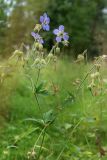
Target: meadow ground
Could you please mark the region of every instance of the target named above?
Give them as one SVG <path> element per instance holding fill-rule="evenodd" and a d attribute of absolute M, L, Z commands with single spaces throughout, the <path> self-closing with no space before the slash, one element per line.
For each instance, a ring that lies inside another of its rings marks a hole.
<path fill-rule="evenodd" d="M 84 64 L 85 63 L 77 64 L 68 60 L 61 59 L 57 62 L 56 67 L 52 64 L 44 69 L 40 74 L 40 78 L 37 85 L 42 85 L 45 90 L 44 94 L 40 94 L 38 98 L 42 113 L 47 121 L 53 120 L 51 125 L 47 129 L 42 147 L 40 145 L 42 140 L 41 130 L 43 129 L 42 117 L 38 107 L 37 103 L 33 94 L 31 90 L 30 83 L 26 76 L 23 75 L 23 69 L 21 69 L 19 64 L 12 74 L 5 79 L 2 85 L 0 85 L 0 160 L 16 160 L 37 159 L 33 157 L 37 155 L 40 147 L 42 151 L 41 155 L 40 160 L 106 160 L 107 158 L 106 152 L 107 148 L 107 71 L 105 62 L 102 66 L 100 71 L 102 76 L 104 83 L 101 93 L 97 93 L 97 91 L 93 94 L 88 88 L 90 81 L 90 74 L 86 79 L 83 84 L 77 92 L 78 86 L 84 78 L 87 73 L 93 65 L 92 63 Z M 32 74 L 33 74 L 33 78 L 36 84 L 37 75 L 35 70 Z M 31 153 L 33 146 L 35 149 L 35 154 Z"/>

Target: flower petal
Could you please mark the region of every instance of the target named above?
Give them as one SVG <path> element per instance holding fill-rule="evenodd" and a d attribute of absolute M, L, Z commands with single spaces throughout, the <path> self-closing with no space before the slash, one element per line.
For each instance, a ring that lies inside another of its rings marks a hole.
<path fill-rule="evenodd" d="M 31 34 L 35 39 L 36 35 L 35 32 L 31 32 Z"/>
<path fill-rule="evenodd" d="M 43 15 L 46 19 L 48 17 L 47 14 L 48 13 L 44 13 Z"/>
<path fill-rule="evenodd" d="M 46 30 L 46 25 L 42 25 L 43 30 Z"/>
<path fill-rule="evenodd" d="M 49 24 L 45 25 L 45 30 L 48 31 L 50 30 L 50 26 L 48 25 Z"/>
<path fill-rule="evenodd" d="M 56 37 L 56 41 L 59 42 L 61 42 L 61 37 Z"/>
<path fill-rule="evenodd" d="M 69 38 L 68 34 L 66 33 L 64 33 L 63 38 L 64 40 L 68 40 Z"/>
<path fill-rule="evenodd" d="M 42 16 L 40 16 L 40 22 L 43 23 L 44 19 L 44 17 Z"/>
<path fill-rule="evenodd" d="M 47 24 L 51 23 L 50 22 L 50 18 L 48 16 L 46 19 Z"/>
<path fill-rule="evenodd" d="M 53 32 L 55 35 L 58 35 L 59 31 L 58 29 L 54 29 Z"/>
<path fill-rule="evenodd" d="M 39 42 L 42 44 L 44 44 L 44 40 L 42 39 L 41 38 Z"/>
<path fill-rule="evenodd" d="M 60 25 L 59 28 L 60 31 L 64 31 L 64 26 L 62 25 Z"/>

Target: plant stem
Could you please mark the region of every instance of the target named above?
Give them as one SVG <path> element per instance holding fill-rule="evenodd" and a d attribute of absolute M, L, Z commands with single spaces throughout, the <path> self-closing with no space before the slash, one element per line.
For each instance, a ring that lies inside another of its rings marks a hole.
<path fill-rule="evenodd" d="M 36 86 L 37 88 L 37 84 L 39 80 L 40 75 L 40 71 L 42 70 L 38 69 L 37 78 L 35 87 Z"/>
<path fill-rule="evenodd" d="M 39 103 L 38 97 L 37 94 L 34 94 L 38 107 L 43 120 L 45 122 L 42 112 L 41 107 Z"/>
<path fill-rule="evenodd" d="M 37 159 L 38 160 L 39 160 L 40 156 L 42 152 L 42 147 L 45 139 L 46 127 L 43 132 L 43 135 L 41 144 L 39 152 Z"/>
<path fill-rule="evenodd" d="M 65 148 L 64 146 L 56 160 L 59 160 L 61 156 L 65 149 Z"/>
<path fill-rule="evenodd" d="M 78 93 L 85 80 L 86 80 L 88 76 L 92 71 L 95 67 L 95 65 L 93 65 L 91 69 L 90 69 L 88 73 L 87 71 L 87 73 L 82 81 L 79 86 L 76 92 L 77 93 Z M 98 58 L 97 63 L 100 63 L 100 59 L 99 60 Z"/>
<path fill-rule="evenodd" d="M 36 145 L 40 138 L 46 127 L 46 125 L 42 130 L 41 132 L 34 145 L 33 150 L 35 150 Z"/>
<path fill-rule="evenodd" d="M 46 133 L 45 135 L 47 127 L 52 123 L 47 124 L 49 125 L 45 125 L 40 134 L 34 145 L 33 150 L 34 151 L 37 143 L 39 140 L 42 134 L 43 134 L 42 140 L 39 152 L 36 160 L 39 160 L 40 156 L 42 152 L 42 148 L 45 138 Z"/>
<path fill-rule="evenodd" d="M 77 94 L 79 90 L 88 76 L 95 67 L 94 65 L 85 76 L 81 83 L 80 84 L 77 90 Z"/>

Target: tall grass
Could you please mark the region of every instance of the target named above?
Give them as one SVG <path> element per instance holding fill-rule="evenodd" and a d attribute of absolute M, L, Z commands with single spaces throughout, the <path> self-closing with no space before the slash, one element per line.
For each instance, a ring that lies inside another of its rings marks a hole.
<path fill-rule="evenodd" d="M 91 63 L 87 65 L 83 63 L 78 64 L 69 62 L 71 60 L 59 60 L 55 68 L 52 64 L 45 69 L 40 73 L 40 79 L 39 83 L 43 82 L 45 89 L 47 89 L 49 93 L 46 95 L 39 95 L 39 102 L 41 106 L 42 113 L 49 111 L 54 110 L 49 118 L 56 117 L 54 121 L 52 126 L 47 129 L 43 145 L 42 146 L 42 153 L 40 157 L 41 160 L 53 160 L 57 159 L 66 160 L 86 160 L 84 159 L 95 160 L 102 159 L 106 160 L 107 156 L 105 155 L 107 135 L 106 133 L 107 129 L 106 125 L 107 117 L 107 106 L 106 102 L 107 96 L 106 92 L 99 96 L 94 96 L 88 91 L 87 87 L 89 83 L 89 76 L 85 81 L 81 88 L 75 97 L 75 92 L 79 84 L 78 84 L 84 77 L 89 69 L 92 65 Z M 0 148 L 0 160 L 10 160 L 14 159 L 19 160 L 25 160 L 32 154 L 29 159 L 33 159 L 33 154 L 31 151 L 38 138 L 38 142 L 35 146 L 36 155 L 40 147 L 41 141 L 41 131 L 40 131 L 42 124 L 40 120 L 41 116 L 37 104 L 31 90 L 29 80 L 23 75 L 23 71 L 20 72 L 20 69 L 16 69 L 14 75 L 14 80 L 11 81 L 10 78 L 4 81 L 3 87 L 1 87 L 1 91 L 0 95 L 3 99 L 0 99 L 0 103 L 6 106 L 5 108 L 3 117 L 7 114 L 7 110 L 9 111 L 9 115 L 8 120 L 5 121 L 5 126 L 0 135 L 1 139 Z M 106 82 L 106 70 L 104 65 L 101 70 L 102 74 Z M 101 157 L 101 148 L 104 153 L 104 157 Z M 33 76 L 36 83 L 37 74 Z M 2 101 L 5 96 L 5 103 Z M 105 83 L 105 90 L 107 86 L 107 83 Z M 5 95 L 2 94 L 5 90 Z M 7 95 L 10 98 L 6 99 Z M 8 105 L 5 104 L 8 100 Z M 0 109 L 3 108 L 1 104 Z M 8 88 L 10 90 L 8 93 Z"/>

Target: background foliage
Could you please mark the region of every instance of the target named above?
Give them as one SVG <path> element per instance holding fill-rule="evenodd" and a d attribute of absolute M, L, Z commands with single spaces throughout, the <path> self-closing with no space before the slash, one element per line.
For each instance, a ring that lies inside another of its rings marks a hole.
<path fill-rule="evenodd" d="M 3 54 L 5 46 L 6 32 L 5 34 L 7 27 L 7 20 L 6 7 L 7 7 L 5 3 L 4 4 L 4 0 L 0 0 L 0 53 Z"/>
<path fill-rule="evenodd" d="M 106 8 L 106 1 L 104 0 L 92 0 L 94 1 L 86 0 L 40 0 L 42 1 L 36 0 L 4 0 L 6 1 L 1 0 L 0 4 L 1 8 L 0 13 L 0 54 L 3 55 L 7 56 L 8 55 L 23 42 L 28 45 L 30 44 L 32 40 L 30 36 L 31 31 L 32 29 L 35 25 L 40 14 L 46 11 L 49 15 L 51 18 L 51 31 L 60 24 L 66 25 L 65 26 L 68 31 L 71 38 L 71 48 L 67 53 L 75 57 L 80 53 L 84 51 L 82 50 L 88 49 L 88 54 L 91 56 L 99 55 L 102 51 L 104 46 L 103 45 L 104 40 L 107 38 L 106 33 L 106 17 L 103 11 L 104 8 Z M 53 40 L 52 34 L 49 34 L 51 38 L 47 37 L 46 41 L 50 44 L 46 47 L 49 48 L 53 45 Z"/>
<path fill-rule="evenodd" d="M 103 0 L 92 0 L 94 1 L 86 0 L 63 0 L 65 1 L 59 0 L 52 0 L 50 4 L 49 2 L 48 10 L 49 14 L 52 18 L 52 25 L 54 29 L 55 25 L 58 25 L 58 23 L 63 24 L 65 25 L 71 37 L 72 49 L 73 49 L 75 54 L 81 53 L 84 49 L 88 49 L 91 55 L 95 56 L 93 55 L 99 54 L 97 41 L 95 35 L 97 31 L 98 33 L 96 34 L 99 34 L 104 27 L 104 22 L 102 9 L 105 7 L 105 1 Z M 97 30 L 100 28 L 100 31 Z"/>

